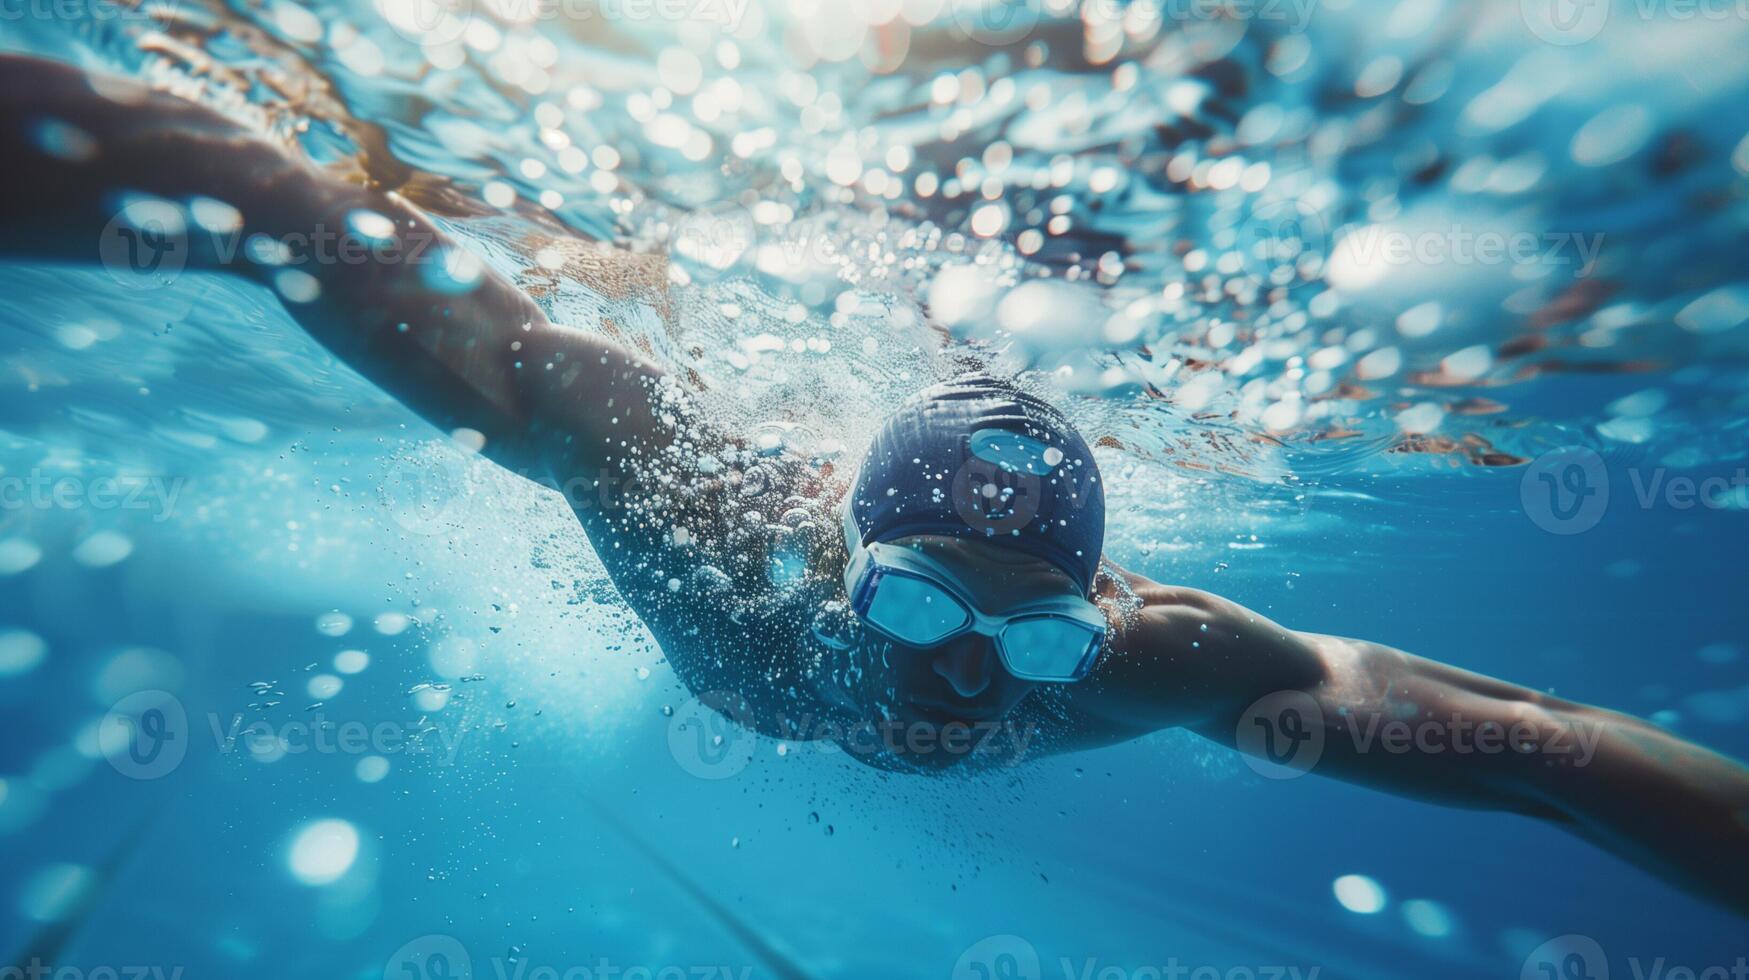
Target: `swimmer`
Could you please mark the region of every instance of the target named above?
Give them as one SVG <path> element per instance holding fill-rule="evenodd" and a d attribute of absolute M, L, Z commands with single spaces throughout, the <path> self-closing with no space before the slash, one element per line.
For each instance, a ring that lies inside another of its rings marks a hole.
<path fill-rule="evenodd" d="M 1100 748 L 1176 726 L 1258 757 L 1259 764 L 1312 771 L 1406 797 L 1542 818 L 1715 901 L 1749 913 L 1749 769 L 1637 718 L 1553 697 L 1366 641 L 1293 630 L 1209 592 L 1150 581 L 1104 559 L 1104 487 L 1090 447 L 1057 410 L 1015 384 L 972 372 L 920 393 L 886 421 L 868 448 L 827 460 L 740 438 L 701 410 L 697 381 L 611 339 L 608 324 L 554 325 L 530 297 L 497 274 L 441 275 L 463 251 L 401 194 L 324 172 L 208 109 L 130 81 L 23 57 L 0 57 L 0 158 L 6 160 L 0 252 L 20 259 L 91 264 L 125 194 L 175 203 L 196 220 L 269 243 L 308 242 L 343 229 L 424 249 L 425 261 L 316 262 L 292 249 L 247 249 L 226 257 L 207 235 L 157 228 L 189 268 L 233 273 L 277 289 L 288 312 L 325 348 L 441 430 L 473 429 L 490 459 L 540 482 L 587 487 L 571 504 L 617 589 L 656 639 L 684 685 L 744 726 L 784 739 L 838 739 L 855 759 L 895 771 L 930 771 Z M 665 266 L 589 243 L 572 248 L 567 273 L 665 315 Z"/>

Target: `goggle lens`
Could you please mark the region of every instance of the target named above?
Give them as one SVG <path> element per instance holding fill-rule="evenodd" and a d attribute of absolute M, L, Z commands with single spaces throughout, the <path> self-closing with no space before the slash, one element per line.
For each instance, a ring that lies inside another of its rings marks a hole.
<path fill-rule="evenodd" d="M 863 615 L 873 625 L 906 643 L 918 646 L 928 646 L 940 643 L 966 627 L 971 621 L 971 614 L 950 592 L 927 580 L 881 569 L 876 573 L 879 577 L 872 585 L 873 594 Z"/>
<path fill-rule="evenodd" d="M 999 642 L 1007 669 L 1018 677 L 1032 679 L 1068 680 L 1077 678 L 1092 649 L 1102 638 L 1102 631 L 1080 622 L 1058 617 L 1037 617 L 1010 622 L 1001 632 Z"/>

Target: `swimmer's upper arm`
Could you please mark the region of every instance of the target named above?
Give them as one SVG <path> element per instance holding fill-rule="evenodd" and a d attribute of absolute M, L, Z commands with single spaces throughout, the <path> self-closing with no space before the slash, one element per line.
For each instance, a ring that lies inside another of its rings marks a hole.
<path fill-rule="evenodd" d="M 1122 570 L 1107 560 L 1099 597 L 1113 624 L 1106 651 L 1088 678 L 1071 689 L 1074 702 L 1095 717 L 1137 733 L 1172 727 L 1198 728 L 1287 683 L 1312 685 L 1321 674 L 1322 664 L 1298 634 L 1221 597 L 1197 589 L 1163 585 Z"/>

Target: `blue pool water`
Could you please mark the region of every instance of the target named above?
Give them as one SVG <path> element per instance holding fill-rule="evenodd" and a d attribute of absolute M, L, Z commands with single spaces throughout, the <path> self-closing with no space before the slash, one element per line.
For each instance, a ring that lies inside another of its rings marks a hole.
<path fill-rule="evenodd" d="M 331 167 L 404 168 L 405 191 L 540 297 L 556 321 L 587 326 L 621 311 L 613 299 L 541 271 L 560 238 L 596 238 L 672 259 L 677 328 L 625 318 L 625 335 L 737 396 L 717 409 L 812 449 L 860 445 L 890 406 L 968 358 L 1033 377 L 1096 440 L 1111 502 L 1109 556 L 1146 576 L 1217 591 L 1295 628 L 1355 636 L 1648 719 L 1737 758 L 1749 756 L 1749 611 L 1743 599 L 1749 419 L 1749 29 L 1738 7 L 1619 3 L 1555 24 L 1535 4 L 1192 5 L 1042 3 L 1011 25 L 971 0 L 695 4 L 677 21 L 615 3 L 569 19 L 515 3 L 179 3 L 155 7 L 29 8 L 0 22 L 0 46 L 154 80 L 246 120 Z M 271 290 L 209 273 L 157 276 L 10 262 L 0 275 L 0 952 L 94 977 L 139 966 L 192 977 L 1198 977 L 1541 976 L 1543 943 L 1592 941 L 1614 976 L 1730 969 L 1749 953 L 1743 922 L 1555 829 L 1518 817 L 1442 809 L 1318 779 L 1265 780 L 1229 751 L 1180 732 L 975 775 L 930 779 L 878 772 L 835 753 L 736 732 L 698 714 L 556 495 L 491 468 L 337 363 L 295 326 Z M 168 712 L 168 755 L 134 756 L 106 717 L 141 695 Z M 1577 448 L 1607 506 L 1574 513 L 1539 478 Z"/>

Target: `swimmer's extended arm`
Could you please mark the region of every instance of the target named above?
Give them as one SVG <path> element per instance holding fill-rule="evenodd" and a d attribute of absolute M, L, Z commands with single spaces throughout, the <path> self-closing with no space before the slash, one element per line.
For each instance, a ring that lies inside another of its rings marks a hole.
<path fill-rule="evenodd" d="M 1273 754 L 1275 762 L 1405 796 L 1449 805 L 1515 812 L 1555 822 L 1629 861 L 1749 915 L 1749 768 L 1633 717 L 1560 699 L 1370 642 L 1292 631 L 1232 602 L 1196 590 L 1166 587 L 1132 576 L 1130 586 L 1145 602 L 1137 618 L 1115 638 L 1122 655 L 1108 657 L 1075 700 L 1094 715 L 1135 731 L 1180 725 L 1226 745 Z"/>
<path fill-rule="evenodd" d="M 189 230 L 187 267 L 239 274 L 277 289 L 288 311 L 327 349 L 441 429 L 471 428 L 485 434 L 484 454 L 505 467 L 562 488 L 618 589 L 659 639 L 680 677 L 700 692 L 738 686 L 739 661 L 721 651 L 754 648 L 771 619 L 792 630 L 798 616 L 782 603 L 751 604 L 741 600 L 769 589 L 766 525 L 728 518 L 783 511 L 798 488 L 787 459 L 753 458 L 701 415 L 675 378 L 636 353 L 593 332 L 552 325 L 523 291 L 487 269 L 466 289 L 447 288 L 443 252 L 462 248 L 435 229 L 430 218 L 393 193 L 336 179 L 207 109 L 125 79 L 89 75 L 64 64 L 0 54 L 0 158 L 8 165 L 0 186 L 0 256 L 93 264 L 102 260 L 105 230 L 128 194 L 144 194 L 188 208 L 200 198 L 218 202 L 241 215 L 240 234 L 278 243 L 354 229 L 362 212 L 367 232 L 391 222 L 402 260 L 300 262 L 288 268 L 313 277 L 320 295 L 307 297 L 309 284 L 238 252 L 229 258 L 214 247 L 215 236 Z M 604 251 L 580 257 L 570 241 L 566 257 L 630 294 L 662 307 L 666 279 L 651 287 L 648 261 Z"/>
<path fill-rule="evenodd" d="M 472 428 L 485 434 L 488 457 L 537 479 L 560 467 L 601 472 L 629 445 L 660 445 L 666 437 L 650 406 L 650 385 L 662 372 L 647 360 L 593 333 L 553 326 L 524 292 L 487 269 L 465 288 L 455 286 L 443 263 L 462 250 L 417 209 L 391 193 L 336 179 L 206 108 L 127 79 L 90 75 L 70 65 L 19 56 L 0 56 L 0 157 L 8 164 L 0 189 L 0 255 L 89 263 L 130 259 L 110 223 L 129 195 L 146 195 L 186 207 L 198 197 L 223 203 L 241 215 L 241 229 L 214 233 L 189 225 L 182 256 L 166 253 L 163 260 L 195 269 L 229 271 L 279 288 L 285 306 L 309 333 L 344 361 L 441 429 Z M 277 243 L 331 242 L 324 255 L 281 267 L 255 261 L 242 244 L 254 234 Z M 396 244 L 366 255 L 356 229 L 358 216 L 372 214 L 391 220 Z M 276 278 L 285 267 L 314 277 L 318 296 L 306 300 L 307 280 Z M 351 259 L 337 242 L 351 234 Z"/>

